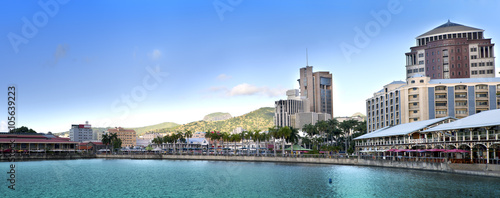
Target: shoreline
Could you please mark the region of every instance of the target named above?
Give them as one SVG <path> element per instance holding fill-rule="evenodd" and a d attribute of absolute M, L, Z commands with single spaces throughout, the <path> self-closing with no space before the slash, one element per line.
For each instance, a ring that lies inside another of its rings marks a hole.
<path fill-rule="evenodd" d="M 355 158 L 316 158 L 310 157 L 306 158 L 294 157 L 276 157 L 254 156 L 245 156 L 203 155 L 162 155 L 158 154 L 148 155 L 113 155 L 98 154 L 94 155 L 68 155 L 62 156 L 58 155 L 18 156 L 15 157 L 15 162 L 26 161 L 59 160 L 90 159 L 126 159 L 149 160 L 191 160 L 214 161 L 258 162 L 284 163 L 307 164 L 321 164 L 340 165 L 363 166 L 394 168 L 418 170 L 460 174 L 465 175 L 471 175 L 493 177 L 500 178 L 500 165 L 492 164 L 462 164 L 443 162 L 426 162 L 404 161 L 380 160 L 371 160 Z M 0 156 L 0 162 L 9 162 L 7 157 Z"/>

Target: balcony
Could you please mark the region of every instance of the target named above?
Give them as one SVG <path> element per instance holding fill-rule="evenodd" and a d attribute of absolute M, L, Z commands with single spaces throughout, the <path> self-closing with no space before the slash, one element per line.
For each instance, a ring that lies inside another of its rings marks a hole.
<path fill-rule="evenodd" d="M 448 109 L 447 108 L 446 104 L 445 106 L 438 105 L 440 106 L 436 105 L 436 107 L 435 105 L 436 109 L 442 109 L 440 110 L 444 109 Z"/>
<path fill-rule="evenodd" d="M 435 89 L 435 93 L 447 93 L 447 90 L 445 89 Z"/>
<path fill-rule="evenodd" d="M 419 105 L 410 105 L 409 108 L 409 110 L 419 110 Z"/>
<path fill-rule="evenodd" d="M 419 102 L 419 98 L 409 98 L 409 102 L 411 103 L 415 102 Z"/>
<path fill-rule="evenodd" d="M 447 97 L 445 96 L 436 96 L 435 99 L 437 101 L 447 101 Z"/>

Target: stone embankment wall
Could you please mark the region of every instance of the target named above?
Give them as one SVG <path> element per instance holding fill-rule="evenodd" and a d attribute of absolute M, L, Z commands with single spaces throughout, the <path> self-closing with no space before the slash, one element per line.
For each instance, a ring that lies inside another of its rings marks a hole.
<path fill-rule="evenodd" d="M 0 155 L 0 161 L 8 161 L 13 158 L 14 158 L 15 161 L 21 161 L 40 160 L 58 160 L 77 159 L 85 159 L 96 158 L 96 156 L 94 155 L 72 155 L 74 154 L 68 155 L 53 155 L 47 154 L 49 155 L 27 155 L 17 156 L 13 157 L 8 155 Z"/>
<path fill-rule="evenodd" d="M 203 160 L 226 161 L 237 161 L 260 162 L 292 163 L 303 163 L 326 164 L 349 165 L 372 166 L 396 168 L 401 168 L 444 172 L 466 174 L 500 177 L 500 165 L 482 164 L 454 164 L 445 162 L 443 163 L 421 162 L 382 160 L 367 160 L 355 158 L 293 158 L 289 157 L 283 158 L 284 157 L 240 156 L 223 156 L 191 155 L 97 155 L 97 158 L 129 159 L 159 159 L 182 160 Z"/>

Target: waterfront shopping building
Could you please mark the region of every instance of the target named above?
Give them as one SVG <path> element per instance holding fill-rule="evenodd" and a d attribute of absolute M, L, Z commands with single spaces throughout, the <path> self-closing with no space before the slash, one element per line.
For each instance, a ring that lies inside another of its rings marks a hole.
<path fill-rule="evenodd" d="M 403 155 L 408 156 L 436 155 L 441 156 L 442 153 L 453 154 L 452 162 L 471 163 L 481 163 L 500 164 L 500 109 L 484 111 L 461 119 L 457 119 L 449 116 L 414 122 L 392 126 L 387 126 L 359 137 L 355 138 L 356 152 L 361 155 L 366 154 L 385 156 Z"/>
<path fill-rule="evenodd" d="M 50 134 L 34 133 L 25 133 L 21 134 L 13 133 L 0 133 L 0 150 L 4 151 L 11 149 L 21 152 L 45 152 L 49 151 L 60 152 L 75 152 L 77 148 L 78 142 L 74 141 L 70 141 L 70 138 L 62 138 L 49 133 Z"/>
<path fill-rule="evenodd" d="M 406 53 L 406 77 L 409 78 L 417 74 L 430 77 L 432 79 L 474 78 L 480 78 L 495 77 L 495 66 L 494 45 L 491 41 L 491 38 L 484 38 L 484 30 L 466 26 L 448 21 L 448 22 L 433 29 L 421 35 L 416 38 L 416 46 L 410 47 L 410 52 Z"/>

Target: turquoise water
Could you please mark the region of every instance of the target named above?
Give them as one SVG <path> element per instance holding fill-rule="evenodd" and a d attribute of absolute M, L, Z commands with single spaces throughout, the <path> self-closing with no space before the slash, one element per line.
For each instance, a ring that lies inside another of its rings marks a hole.
<path fill-rule="evenodd" d="M 0 162 L 1 180 L 0 197 L 140 197 L 500 197 L 500 179 L 496 178 L 472 176 L 424 171 L 371 167 L 330 165 L 290 164 L 265 163 L 167 160 L 118 160 L 93 159 L 89 160 L 71 160 L 16 162 L 16 190 L 8 189 L 7 173 L 11 162 Z M 327 182 L 332 177 L 332 183 Z"/>

